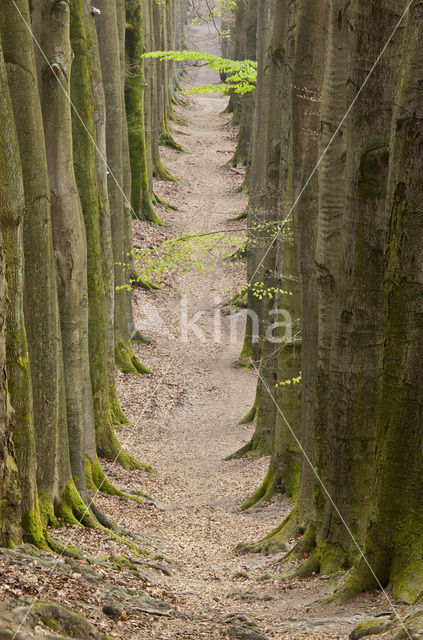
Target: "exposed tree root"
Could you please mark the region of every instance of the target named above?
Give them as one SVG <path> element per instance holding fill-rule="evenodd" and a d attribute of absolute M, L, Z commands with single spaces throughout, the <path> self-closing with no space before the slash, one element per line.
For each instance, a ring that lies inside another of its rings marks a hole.
<path fill-rule="evenodd" d="M 226 167 L 241 168 L 245 167 L 248 163 L 248 158 L 242 155 L 238 149 L 235 152 L 234 156 L 225 164 Z"/>
<path fill-rule="evenodd" d="M 279 553 L 289 551 L 290 547 L 290 540 L 299 534 L 304 533 L 304 513 L 302 507 L 297 504 L 281 525 L 280 525 L 261 540 L 248 544 L 241 543 L 237 546 L 236 550 L 241 553 L 262 553 L 270 555 Z"/>
<path fill-rule="evenodd" d="M 232 254 L 227 258 L 225 260 L 226 263 L 230 264 L 236 261 L 245 260 L 247 256 L 246 252 L 246 248 L 237 251 Z M 245 295 L 247 295 L 247 290 L 245 290 Z"/>
<path fill-rule="evenodd" d="M 252 407 L 246 415 L 239 421 L 238 425 L 248 424 L 254 421 L 257 413 L 257 401 L 255 401 Z"/>
<path fill-rule="evenodd" d="M 268 444 L 265 439 L 260 437 L 255 434 L 254 435 L 251 440 L 245 445 L 237 451 L 224 459 L 227 461 L 235 459 L 239 459 L 247 455 L 247 453 L 250 457 L 259 458 L 265 456 L 270 455 L 270 449 Z"/>
<path fill-rule="evenodd" d="M 135 287 L 143 289 L 149 291 L 156 291 L 161 289 L 160 285 L 155 284 L 149 280 L 146 280 L 137 275 L 137 276 L 133 278 L 131 277 L 130 283 L 132 287 Z"/>
<path fill-rule="evenodd" d="M 171 120 L 175 122 L 181 126 L 188 126 L 186 119 L 179 117 L 181 116 L 176 115 L 174 111 L 169 116 Z M 174 95 L 171 100 L 173 105 L 178 106 L 185 108 L 187 107 L 187 103 L 184 101 L 179 97 L 175 95 Z"/>
<path fill-rule="evenodd" d="M 172 136 L 169 131 L 163 131 L 160 137 L 160 145 L 161 145 L 167 148 L 170 148 L 179 152 L 184 153 L 185 153 L 185 150 L 183 146 L 176 142 Z"/>
<path fill-rule="evenodd" d="M 134 329 L 134 330 L 130 337 L 130 341 L 133 343 L 138 344 L 152 345 L 153 341 L 147 337 L 142 334 L 138 329 Z"/>
<path fill-rule="evenodd" d="M 261 503 L 262 502 L 271 498 L 278 492 L 278 474 L 277 469 L 273 468 L 271 465 L 262 484 L 252 496 L 241 506 L 241 510 L 244 511 L 249 509 Z"/>
<path fill-rule="evenodd" d="M 98 429 L 96 432 L 96 442 L 97 454 L 104 459 L 111 461 L 116 462 L 125 469 L 129 471 L 137 469 L 144 469 L 151 471 L 149 466 L 137 460 L 125 451 L 121 446 L 111 425 L 107 425 L 108 428 Z"/>
<path fill-rule="evenodd" d="M 168 210 L 178 211 L 178 208 L 164 200 L 155 193 L 154 192 L 153 197 L 154 201 L 156 205 L 159 205 Z"/>
<path fill-rule="evenodd" d="M 154 169 L 153 173 L 154 177 L 170 182 L 179 183 L 179 180 L 168 171 L 163 164 L 160 159 L 156 159 L 154 163 Z"/>
<path fill-rule="evenodd" d="M 240 186 L 237 190 L 238 193 L 240 193 L 245 196 L 248 196 L 250 192 L 249 183 L 249 179 L 246 177 Z M 248 212 L 246 211 L 237 219 L 244 219 L 248 218 Z"/>
<path fill-rule="evenodd" d="M 374 635 L 379 636 L 383 634 L 384 640 L 411 640 L 409 639 L 418 640 L 422 639 L 423 619 L 423 604 L 421 595 L 405 614 L 400 613 L 401 621 L 394 613 L 390 614 L 386 614 L 381 617 L 375 618 L 360 624 L 351 632 L 350 640 L 357 640 Z"/>
<path fill-rule="evenodd" d="M 311 525 L 307 529 L 303 536 L 296 546 L 289 552 L 283 560 L 285 562 L 303 557 L 306 554 L 310 553 L 311 555 L 287 572 L 286 577 L 292 578 L 297 577 L 307 577 L 315 573 L 322 575 L 331 575 L 348 568 L 347 555 L 343 548 L 337 543 L 332 543 L 325 540 L 320 541 L 316 547 L 314 527 Z"/>
<path fill-rule="evenodd" d="M 147 375 L 152 373 L 149 369 L 142 364 L 136 357 L 129 343 L 118 343 L 115 348 L 115 361 L 117 369 L 127 374 L 131 373 L 138 376 L 141 374 Z"/>
<path fill-rule="evenodd" d="M 49 549 L 55 553 L 59 555 L 71 558 L 76 560 L 80 560 L 84 559 L 84 553 L 74 545 L 68 544 L 66 545 L 59 540 L 47 534 Z"/>
<path fill-rule="evenodd" d="M 224 115 L 233 113 L 234 108 L 234 104 L 233 97 L 234 96 L 230 95 L 228 103 L 225 109 L 223 110 L 221 115 Z"/>
<path fill-rule="evenodd" d="M 245 334 L 243 345 L 240 356 L 238 360 L 235 365 L 236 367 L 251 370 L 256 359 L 256 352 L 255 348 L 253 344 L 252 331 L 252 324 L 249 317 L 247 318 Z"/>
<path fill-rule="evenodd" d="M 241 123 L 241 109 L 237 108 L 237 109 L 232 111 L 233 115 L 233 116 L 229 123 L 228 122 L 228 126 L 234 127 L 235 126 L 239 126 Z"/>
<path fill-rule="evenodd" d="M 247 308 L 248 300 L 248 292 L 242 290 L 234 296 L 225 306 L 225 312 L 224 310 L 225 315 L 229 315 L 234 309 L 243 309 Z"/>
<path fill-rule="evenodd" d="M 54 508 L 55 516 L 65 524 L 95 528 L 98 524 L 83 500 L 72 479 L 67 485 L 63 493 L 62 499 L 58 506 Z"/>
<path fill-rule="evenodd" d="M 237 216 L 234 217 L 229 220 L 233 221 L 238 221 L 243 220 L 248 218 L 248 213 L 249 212 L 245 211 L 243 212 Z"/>
<path fill-rule="evenodd" d="M 159 226 L 165 226 L 165 224 L 160 218 L 157 214 L 149 197 L 143 198 L 142 205 L 141 215 L 141 219 L 151 222 Z"/>
<path fill-rule="evenodd" d="M 126 417 L 121 407 L 118 397 L 116 386 L 115 385 L 109 389 L 110 410 L 112 422 L 115 425 L 123 425 L 130 424 L 130 421 Z"/>

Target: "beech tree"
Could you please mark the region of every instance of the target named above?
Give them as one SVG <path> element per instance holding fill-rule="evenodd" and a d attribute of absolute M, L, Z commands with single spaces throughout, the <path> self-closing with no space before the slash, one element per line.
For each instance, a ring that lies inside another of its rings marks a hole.
<path fill-rule="evenodd" d="M 276 394 L 262 365 L 258 387 L 258 408 L 265 389 L 278 411 L 273 423 L 270 470 L 262 487 L 243 507 L 248 508 L 278 488 L 297 501 L 289 518 L 263 540 L 241 549 L 272 552 L 288 548 L 287 541 L 299 532 L 304 534 L 286 559 L 295 559 L 308 552 L 309 557 L 293 569 L 292 574 L 329 573 L 352 567 L 335 597 L 343 597 L 377 585 L 389 586 L 397 597 L 412 602 L 422 590 L 417 558 L 422 545 L 418 528 L 421 454 L 419 444 L 421 377 L 417 362 L 420 355 L 419 257 L 421 216 L 418 201 L 421 156 L 418 111 L 420 102 L 418 45 L 422 19 L 420 3 L 394 3 L 387 1 L 372 5 L 331 0 L 330 5 L 304 2 L 287 32 L 295 46 L 293 75 L 286 85 L 293 109 L 287 127 L 286 102 L 281 101 L 275 118 L 282 118 L 279 178 L 285 205 L 284 229 L 278 233 L 277 243 L 267 240 L 267 249 L 250 245 L 251 261 L 259 264 L 264 252 L 267 271 L 259 280 L 263 291 L 273 291 L 272 264 L 282 280 L 301 285 L 301 365 L 288 343 L 279 348 L 277 378 L 281 391 Z M 258 71 L 254 138 L 265 142 L 268 126 L 260 106 L 264 96 L 261 87 L 272 64 L 262 65 L 267 52 L 260 27 L 258 33 Z M 301 413 L 294 389 L 295 368 L 301 368 Z M 262 218 L 268 221 L 275 206 L 265 194 Z M 272 151 L 265 145 L 261 168 L 273 165 Z M 295 319 L 298 315 L 295 292 L 287 306 Z M 281 376 L 294 364 L 287 386 Z M 264 323 L 265 305 L 255 305 Z M 286 6 L 283 20 L 290 20 L 290 6 Z M 280 47 L 289 52 L 287 34 Z M 258 355 L 262 358 L 266 348 L 263 344 Z M 263 26 L 265 12 L 258 11 Z M 279 251 L 271 258 L 274 243 Z M 254 183 L 254 152 L 251 195 Z M 389 55 L 382 55 L 389 44 Z M 260 413 L 255 436 L 260 428 Z"/>
<path fill-rule="evenodd" d="M 28 0 L 6 1 L 0 13 L 1 54 L 0 58 L 2 122 L 0 139 L 1 187 L 1 275 L 3 324 L 0 354 L 3 363 L 1 439 L 2 510 L 0 518 L 1 544 L 12 545 L 24 540 L 59 551 L 64 547 L 45 532 L 48 525 L 59 526 L 63 522 L 118 529 L 92 502 L 88 490 L 125 495 L 106 479 L 97 455 L 119 462 L 127 469 L 149 468 L 128 455 L 120 446 L 113 429 L 113 422 L 125 422 L 114 381 L 115 361 L 132 373 L 149 371 L 136 359 L 129 342 L 142 338 L 134 326 L 130 288 L 134 268 L 132 252 L 130 154 L 124 92 L 127 75 L 125 52 L 127 30 L 125 3 L 103 2 L 98 14 L 87 0 L 61 1 L 35 0 L 29 9 Z M 104 64 L 104 56 L 113 51 L 115 65 Z M 135 45 L 142 51 L 142 20 Z M 172 13 L 169 31 L 181 29 Z M 148 156 L 148 175 L 152 175 L 152 159 Z M 140 17 L 141 2 L 132 7 Z"/>

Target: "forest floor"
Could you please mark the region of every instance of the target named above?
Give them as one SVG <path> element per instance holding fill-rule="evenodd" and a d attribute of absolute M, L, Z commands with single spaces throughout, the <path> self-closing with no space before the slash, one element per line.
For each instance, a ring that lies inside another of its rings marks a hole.
<path fill-rule="evenodd" d="M 138 356 L 155 374 L 141 377 L 118 375 L 118 384 L 123 407 L 131 424 L 117 430 L 120 441 L 131 454 L 154 467 L 155 473 L 127 472 L 110 462 L 102 461 L 111 481 L 124 490 L 145 492 L 153 497 L 140 505 L 123 498 L 95 495 L 95 501 L 114 521 L 138 535 L 149 555 L 136 558 L 122 543 L 99 531 L 67 527 L 53 534 L 104 560 L 101 566 L 62 559 L 56 565 L 45 552 L 29 566 L 26 551 L 0 554 L 0 599 L 39 595 L 40 599 L 57 601 L 80 610 L 107 636 L 129 640 L 214 640 L 226 638 L 306 638 L 325 639 L 346 638 L 357 624 L 388 608 L 378 592 L 366 594 L 343 604 L 319 605 L 319 601 L 332 591 L 334 582 L 317 578 L 285 580 L 279 556 L 239 555 L 233 551 L 238 542 L 258 540 L 279 525 L 292 507 L 281 496 L 246 513 L 238 510 L 260 484 L 267 470 L 268 459 L 224 460 L 250 439 L 254 426 L 237 424 L 253 403 L 256 379 L 251 372 L 233 367 L 242 347 L 243 325 L 240 321 L 236 338 L 231 340 L 230 318 L 223 313 L 224 303 L 233 295 L 224 291 L 228 278 L 236 283 L 244 277 L 242 264 L 228 265 L 218 259 L 213 268 L 168 275 L 164 289 L 156 292 L 134 291 L 134 309 L 137 325 L 155 344 L 134 346 Z M 178 139 L 187 152 L 163 151 L 164 163 L 178 179 L 178 183 L 156 181 L 156 192 L 179 209 L 171 212 L 159 211 L 167 226 L 159 228 L 147 223 L 134 222 L 135 246 L 159 247 L 162 242 L 185 233 L 206 233 L 216 230 L 243 230 L 243 223 L 230 220 L 245 209 L 246 199 L 237 191 L 243 175 L 224 166 L 235 149 L 235 131 L 228 115 L 221 115 L 227 101 L 219 95 L 209 94 L 187 98 L 188 108 L 177 107 L 177 113 L 187 121 L 186 126 L 176 125 Z M 217 38 L 203 26 L 188 29 L 188 47 L 217 53 Z M 181 337 L 181 316 L 185 304 L 191 319 L 198 311 L 203 313 L 198 325 L 205 339 L 191 332 L 185 342 Z M 184 83 L 194 86 L 217 81 L 216 74 L 204 66 L 191 71 Z M 113 596 L 115 611 L 101 611 Z M 145 594 L 144 606 L 133 599 L 141 592 Z M 219 325 L 220 339 L 216 339 L 215 323 Z"/>

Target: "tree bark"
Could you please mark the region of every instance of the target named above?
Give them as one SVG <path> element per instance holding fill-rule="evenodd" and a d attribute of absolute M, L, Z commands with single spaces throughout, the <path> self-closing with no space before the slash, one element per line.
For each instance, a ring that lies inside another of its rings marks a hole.
<path fill-rule="evenodd" d="M 90 379 L 88 337 L 88 309 L 87 250 L 84 220 L 73 168 L 72 121 L 70 104 L 65 92 L 69 95 L 72 54 L 70 42 L 70 8 L 66 2 L 54 2 L 50 0 L 37 0 L 33 5 L 33 17 L 34 33 L 48 61 L 39 52 L 36 57 L 46 145 L 47 162 L 51 194 L 51 209 L 54 251 L 56 260 L 60 317 L 63 351 L 70 461 L 74 481 L 83 498 L 87 501 L 85 456 L 95 459 L 95 439 L 93 401 Z M 93 520 L 81 502 L 73 484 L 68 484 L 63 515 L 70 518 L 73 514 L 91 524 Z"/>
<path fill-rule="evenodd" d="M 26 438 L 22 435 L 22 445 L 26 450 L 21 464 L 18 446 L 18 465 L 23 467 L 24 474 L 26 465 L 37 471 L 37 482 L 40 499 L 43 525 L 55 524 L 54 506 L 60 503 L 67 484 L 71 478 L 68 443 L 62 348 L 55 265 L 53 251 L 50 203 L 50 192 L 45 149 L 44 132 L 39 96 L 32 37 L 15 7 L 9 0 L 0 17 L 0 25 L 20 154 L 25 202 L 23 221 L 24 271 L 24 316 L 27 335 L 32 386 L 31 413 L 26 415 L 27 430 L 33 421 L 36 446 L 36 462 L 32 456 L 32 444 L 26 445 Z M 44 541 L 37 511 L 36 497 L 31 478 L 21 485 L 29 492 L 28 514 L 24 527 L 36 545 L 42 546 Z M 27 0 L 18 0 L 18 8 L 29 25 L 30 18 Z"/>

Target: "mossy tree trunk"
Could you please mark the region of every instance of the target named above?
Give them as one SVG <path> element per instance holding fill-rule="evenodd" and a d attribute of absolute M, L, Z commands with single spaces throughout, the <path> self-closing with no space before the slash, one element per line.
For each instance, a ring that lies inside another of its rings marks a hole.
<path fill-rule="evenodd" d="M 243 187 L 248 193 L 249 178 L 249 174 L 252 158 L 252 138 L 254 117 L 255 97 L 254 92 L 250 92 L 241 97 L 241 107 L 240 128 L 238 136 L 238 144 L 234 155 L 229 164 L 234 167 L 247 167 L 247 173 L 245 182 Z M 245 36 L 244 59 L 256 60 L 257 44 L 257 16 L 258 0 L 249 0 L 245 10 L 246 14 L 245 21 Z"/>
<path fill-rule="evenodd" d="M 269 328 L 275 321 L 275 290 L 279 288 L 279 274 L 277 270 L 277 243 L 273 241 L 280 212 L 280 193 L 279 186 L 281 142 L 281 112 L 279 105 L 282 98 L 285 25 L 285 13 L 281 2 L 258 3 L 258 74 L 256 96 L 256 115 L 254 131 L 248 221 L 247 276 L 250 287 L 248 294 L 248 307 L 257 314 L 259 321 L 258 335 L 253 336 L 252 319 L 248 316 L 246 332 L 247 336 L 252 336 L 253 349 L 246 339 L 240 361 L 251 359 L 251 354 L 260 360 L 260 373 L 265 383 L 259 385 L 255 416 L 256 430 L 249 446 L 245 447 L 243 453 L 250 452 L 257 456 L 270 454 L 273 442 L 276 413 L 275 401 L 266 389 L 276 392 L 277 372 L 277 346 L 268 339 Z"/>
<path fill-rule="evenodd" d="M 71 6 L 71 44 L 74 55 L 73 68 L 71 79 L 71 97 L 79 116 L 73 113 L 73 142 L 75 175 L 84 218 L 87 244 L 89 346 L 90 372 L 93 400 L 97 454 L 101 456 L 118 462 L 128 469 L 140 467 L 120 446 L 113 429 L 110 402 L 109 362 L 108 345 L 108 310 L 103 269 L 100 222 L 100 197 L 98 180 L 97 151 L 95 144 L 95 111 L 91 77 L 93 65 L 98 65 L 98 57 L 89 46 L 87 33 L 89 29 L 94 29 L 91 13 L 91 3 L 84 0 L 74 0 Z M 95 461 L 86 451 L 91 463 Z M 109 242 L 103 231 L 103 240 Z M 91 38 L 96 36 L 93 32 Z"/>
<path fill-rule="evenodd" d="M 394 85 L 389 81 L 398 74 L 398 57 L 394 55 L 382 59 L 334 140 L 333 136 L 383 45 L 388 39 L 400 17 L 399 9 L 395 12 L 391 1 L 377 8 L 358 2 L 346 9 L 342 2 L 332 4 L 330 18 L 330 42 L 322 104 L 322 123 L 321 154 L 325 151 L 327 144 L 332 141 L 320 165 L 319 180 L 320 190 L 317 247 L 319 340 L 315 431 L 316 453 L 315 464 L 325 488 L 319 482 L 315 483 L 314 513 L 305 540 L 316 547 L 315 553 L 296 570 L 301 573 L 318 570 L 328 573 L 353 565 L 359 553 L 357 544 L 363 541 L 372 504 L 377 435 L 375 427 L 380 395 L 380 378 L 383 356 L 384 315 L 383 308 L 383 272 L 387 226 L 385 203 L 390 127 Z M 305 551 L 301 542 L 298 553 Z"/>
<path fill-rule="evenodd" d="M 146 120 L 144 112 L 145 88 L 146 81 L 145 77 L 144 62 L 141 56 L 145 53 L 143 10 L 141 0 L 130 0 L 126 5 L 126 49 L 127 67 L 125 93 L 132 178 L 131 203 L 135 214 L 141 219 L 148 220 L 157 224 L 162 224 L 153 208 L 151 179 L 148 164 L 149 157 L 146 138 Z"/>
<path fill-rule="evenodd" d="M 111 224 L 111 215 L 108 188 L 108 178 L 106 136 L 106 109 L 105 94 L 101 69 L 99 46 L 95 25 L 95 21 L 88 18 L 86 24 L 87 41 L 90 70 L 90 77 L 94 110 L 94 124 L 95 142 L 97 146 L 96 160 L 101 254 L 103 282 L 107 314 L 107 362 L 110 405 L 110 409 L 113 423 L 120 424 L 128 422 L 120 406 L 115 383 L 114 313 L 115 286 L 114 281 L 114 267 Z"/>
<path fill-rule="evenodd" d="M 115 291 L 114 310 L 114 345 L 116 366 L 124 372 L 137 374 L 146 371 L 136 358 L 130 344 L 130 315 L 131 311 L 130 262 L 128 239 L 130 220 L 127 199 L 130 194 L 130 182 L 128 186 L 128 165 L 125 161 L 125 177 L 124 173 L 124 154 L 129 150 L 123 139 L 126 128 L 123 121 L 124 116 L 123 77 L 124 67 L 121 63 L 121 47 L 119 41 L 119 25 L 124 34 L 125 21 L 118 22 L 118 4 L 113 0 L 104 0 L 101 4 L 101 15 L 97 17 L 96 22 L 106 105 L 106 141 L 107 159 L 109 167 L 108 186 L 110 209 Z"/>
<path fill-rule="evenodd" d="M 1 244 L 1 321 L 0 352 L 1 374 L 0 397 L 0 470 L 1 485 L 0 494 L 0 545 L 10 546 L 22 542 L 22 515 L 28 515 L 36 509 L 36 489 L 35 452 L 32 415 L 32 402 L 27 348 L 23 317 L 23 269 L 22 222 L 25 204 L 20 160 L 10 97 L 7 83 L 6 68 L 2 50 L 0 51 L 0 220 L 2 233 Z M 29 483 L 21 493 L 21 481 Z"/>
<path fill-rule="evenodd" d="M 56 281 L 56 272 L 53 251 L 50 205 L 50 192 L 45 149 L 44 133 L 32 39 L 25 24 L 10 0 L 1 13 L 0 25 L 20 154 L 25 204 L 23 220 L 24 272 L 24 313 L 28 344 L 32 390 L 32 408 L 25 418 L 26 430 L 30 429 L 33 421 L 36 446 L 37 460 L 33 460 L 31 442 L 27 443 L 24 432 L 20 438 L 21 445 L 17 446 L 18 464 L 24 474 L 27 465 L 37 472 L 37 482 L 44 525 L 55 523 L 54 506 L 59 504 L 71 476 L 69 456 L 61 333 Z M 22 477 L 23 497 L 29 508 L 25 523 L 26 536 L 41 547 L 44 543 L 31 480 L 24 481 Z M 18 0 L 19 10 L 29 25 L 30 20 L 28 0 Z M 15 258 L 19 261 L 19 242 Z M 24 451 L 21 461 L 20 446 Z M 29 504 L 27 494 L 31 497 Z"/>
<path fill-rule="evenodd" d="M 95 438 L 93 401 L 90 378 L 88 332 L 87 247 L 84 220 L 73 167 L 72 119 L 70 103 L 63 89 L 69 94 L 70 86 L 72 55 L 70 40 L 70 6 L 65 2 L 54 2 L 50 0 L 37 0 L 33 5 L 33 16 L 34 32 L 48 61 L 40 54 L 37 55 L 38 73 L 51 195 L 51 210 L 54 250 L 56 261 L 65 381 L 69 448 L 73 478 L 83 497 L 87 499 L 87 490 L 85 476 L 85 454 L 95 459 Z"/>
<path fill-rule="evenodd" d="M 280 74 L 280 98 L 277 103 L 289 106 L 279 111 L 279 149 L 278 184 L 276 188 L 276 179 L 267 173 L 267 186 L 273 194 L 273 206 L 277 209 L 283 228 L 276 238 L 277 229 L 272 229 L 270 234 L 267 227 L 262 232 L 264 250 L 271 249 L 262 263 L 266 269 L 262 275 L 265 300 L 270 293 L 273 309 L 268 304 L 258 309 L 261 315 L 265 306 L 270 317 L 265 320 L 262 332 L 262 360 L 260 370 L 261 384 L 258 401 L 257 429 L 263 421 L 262 408 L 273 404 L 274 425 L 270 467 L 264 482 L 243 508 L 248 508 L 260 500 L 267 499 L 279 490 L 294 500 L 298 491 L 300 464 L 299 448 L 291 429 L 298 438 L 300 423 L 300 387 L 289 381 L 299 376 L 301 352 L 300 327 L 300 295 L 297 264 L 296 243 L 290 211 L 292 199 L 291 118 L 290 100 L 292 84 L 292 71 L 295 57 L 296 7 L 295 2 L 282 6 L 274 18 L 279 33 L 273 35 L 270 50 Z M 267 262 L 268 254 L 276 252 L 273 278 L 271 278 L 271 265 Z M 289 323 L 289 327 L 284 326 L 270 330 L 269 324 L 284 320 Z M 265 207 L 272 201 L 270 193 L 260 197 Z M 267 210 L 262 213 L 263 220 L 267 221 Z M 269 147 L 278 143 L 276 137 Z M 269 101 L 272 93 L 269 83 Z"/>
<path fill-rule="evenodd" d="M 407 18 L 402 50 L 402 72 L 395 99 L 390 145 L 391 150 L 386 209 L 389 221 L 389 229 L 384 278 L 384 294 L 386 321 L 384 347 L 382 389 L 377 418 L 377 470 L 375 486 L 376 504 L 368 525 L 364 553 L 374 573 L 370 572 L 368 565 L 362 558 L 346 583 L 341 595 L 348 595 L 373 587 L 377 579 L 392 590 L 395 597 L 412 603 L 423 589 L 421 558 L 422 538 L 422 502 L 423 498 L 422 467 L 423 455 L 421 433 L 423 421 L 422 397 L 423 393 L 423 374 L 421 363 L 423 356 L 423 328 L 422 321 L 423 305 L 423 235 L 421 194 L 423 187 L 423 129 L 419 111 L 422 99 L 423 67 L 420 51 L 421 40 L 423 36 L 423 8 L 421 2 L 413 2 Z M 414 622 L 421 623 L 421 612 Z"/>
<path fill-rule="evenodd" d="M 291 142 L 292 152 L 292 212 L 296 254 L 296 264 L 290 268 L 297 270 L 301 292 L 301 399 L 300 428 L 297 435 L 303 450 L 300 456 L 300 471 L 298 493 L 294 509 L 286 521 L 257 546 L 269 552 L 277 552 L 287 548 L 289 539 L 302 532 L 311 520 L 315 477 L 310 464 L 314 464 L 314 416 L 316 379 L 317 333 L 315 262 L 316 230 L 318 190 L 317 174 L 309 181 L 318 160 L 318 140 L 320 99 L 327 41 L 327 4 L 325 0 L 307 0 L 302 6 L 298 19 L 295 61 L 293 65 L 292 118 Z M 297 443 L 290 441 L 294 451 L 293 460 L 295 467 Z M 292 392 L 289 386 L 281 388 L 281 393 Z M 288 259 L 291 254 L 289 244 L 285 249 Z M 293 205 L 302 191 L 299 204 Z M 298 312 L 298 308 L 293 313 L 294 318 Z M 299 391 L 294 386 L 293 393 Z M 308 186 L 303 189 L 308 180 Z"/>

